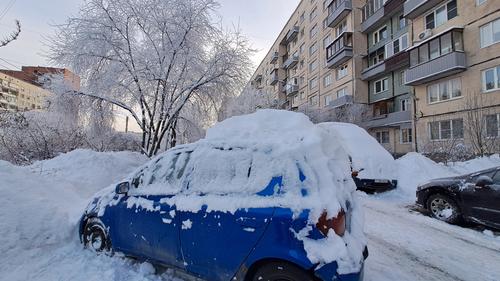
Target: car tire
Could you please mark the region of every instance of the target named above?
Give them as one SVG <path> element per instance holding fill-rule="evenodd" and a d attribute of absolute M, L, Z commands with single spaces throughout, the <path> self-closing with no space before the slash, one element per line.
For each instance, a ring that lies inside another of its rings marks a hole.
<path fill-rule="evenodd" d="M 87 222 L 83 231 L 82 238 L 83 243 L 85 247 L 99 253 L 103 252 L 106 253 L 111 253 L 111 245 L 106 228 L 100 220 L 95 218 L 90 218 Z"/>
<path fill-rule="evenodd" d="M 311 274 L 295 265 L 285 262 L 269 262 L 257 269 L 257 270 L 250 280 L 253 281 L 314 281 L 315 279 Z"/>
<path fill-rule="evenodd" d="M 460 210 L 458 206 L 454 200 L 448 196 L 440 194 L 435 194 L 430 196 L 427 200 L 427 208 L 430 212 L 433 217 L 445 222 L 452 224 L 460 223 L 461 219 L 461 215 Z"/>

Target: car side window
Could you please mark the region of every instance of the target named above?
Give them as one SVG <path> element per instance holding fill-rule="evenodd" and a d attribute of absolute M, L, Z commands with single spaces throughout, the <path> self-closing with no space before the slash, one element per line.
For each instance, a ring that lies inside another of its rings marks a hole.
<path fill-rule="evenodd" d="M 500 185 L 500 170 L 497 170 L 497 171 L 493 177 L 492 178 L 495 185 Z"/>
<path fill-rule="evenodd" d="M 133 193 L 136 194 L 173 194 L 177 192 L 181 189 L 181 180 L 183 176 L 191 155 L 192 151 L 186 151 L 182 152 L 171 152 L 164 156 L 157 159 L 149 165 L 137 173 L 133 178 L 131 183 L 134 188 Z"/>

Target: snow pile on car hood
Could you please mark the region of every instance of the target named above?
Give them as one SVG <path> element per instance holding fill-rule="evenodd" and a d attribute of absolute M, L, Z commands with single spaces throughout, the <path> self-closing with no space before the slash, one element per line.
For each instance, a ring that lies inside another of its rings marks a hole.
<path fill-rule="evenodd" d="M 346 150 L 352 160 L 352 166 L 353 170 L 359 171 L 359 178 L 370 179 L 386 179 L 393 180 L 396 176 L 395 169 L 396 171 L 395 161 L 391 154 L 384 148 L 369 134 L 362 128 L 354 124 L 333 122 L 328 122 L 319 124 L 320 126 L 336 136 L 336 138 Z"/>
<path fill-rule="evenodd" d="M 339 264 L 339 272 L 346 273 L 358 271 L 361 265 L 363 248 L 366 244 L 363 232 L 363 217 L 355 192 L 356 188 L 351 176 L 351 169 L 348 155 L 339 138 L 321 126 L 314 125 L 304 114 L 277 110 L 260 110 L 253 114 L 233 117 L 217 124 L 208 130 L 206 138 L 190 145 L 178 147 L 176 151 L 193 150 L 186 171 L 192 171 L 189 188 L 164 201 L 180 210 L 196 212 L 205 207 L 207 211 L 220 211 L 233 213 L 239 209 L 267 207 L 279 207 L 291 209 L 297 216 L 305 210 L 309 210 L 309 227 L 315 225 L 325 210 L 331 218 L 337 216 L 341 209 L 349 211 L 352 215 L 350 230 L 342 238 L 331 232 L 328 239 L 318 241 L 310 239 L 303 235 L 296 236 L 303 241 L 310 260 L 314 263 L 329 263 L 335 261 Z M 273 197 L 257 195 L 276 177 L 281 177 L 282 187 L 275 188 Z M 150 161 L 150 164 L 168 160 L 168 153 Z M 226 175 L 216 172 L 228 170 Z M 170 165 L 160 165 L 162 170 Z"/>

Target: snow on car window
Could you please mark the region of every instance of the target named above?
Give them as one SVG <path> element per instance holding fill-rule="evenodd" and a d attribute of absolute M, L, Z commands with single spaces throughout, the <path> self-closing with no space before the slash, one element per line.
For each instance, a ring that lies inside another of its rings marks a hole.
<path fill-rule="evenodd" d="M 191 152 L 171 152 L 158 158 L 142 169 L 132 178 L 132 186 L 136 188 L 131 190 L 131 194 L 137 195 L 141 194 L 145 195 L 166 194 L 174 194 L 180 191 L 182 187 L 182 180 L 185 169 L 190 157 Z"/>

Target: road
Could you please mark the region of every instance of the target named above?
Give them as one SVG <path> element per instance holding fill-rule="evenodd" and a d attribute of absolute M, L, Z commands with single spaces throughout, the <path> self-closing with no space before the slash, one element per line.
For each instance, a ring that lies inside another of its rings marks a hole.
<path fill-rule="evenodd" d="M 365 208 L 365 228 L 368 240 L 370 255 L 366 263 L 366 281 L 474 281 L 478 280 L 487 281 L 500 281 L 500 237 L 490 237 L 478 231 L 444 223 L 417 213 L 410 212 L 406 206 L 395 203 L 368 197 L 362 197 Z"/>

